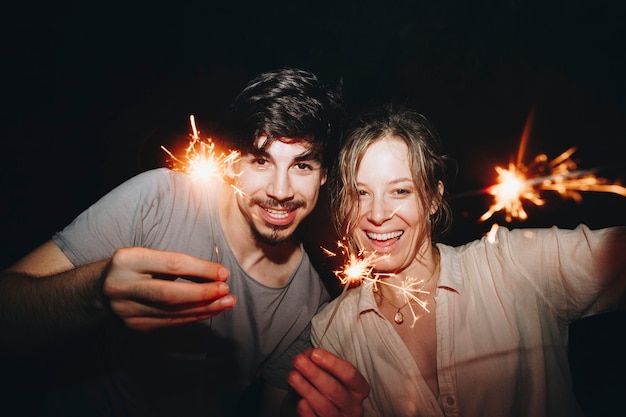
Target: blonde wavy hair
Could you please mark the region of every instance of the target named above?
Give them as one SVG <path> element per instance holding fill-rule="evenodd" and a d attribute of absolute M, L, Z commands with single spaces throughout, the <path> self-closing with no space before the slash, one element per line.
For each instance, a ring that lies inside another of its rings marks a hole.
<path fill-rule="evenodd" d="M 341 148 L 338 160 L 329 180 L 330 203 L 333 215 L 333 223 L 337 233 L 344 238 L 351 250 L 358 252 L 358 246 L 351 236 L 358 220 L 359 206 L 359 198 L 356 179 L 359 167 L 365 153 L 372 144 L 386 137 L 391 137 L 405 143 L 408 149 L 408 157 L 414 182 L 418 190 L 418 204 L 426 219 L 423 228 L 420 232 L 420 241 L 428 237 L 433 243 L 450 228 L 452 220 L 451 209 L 445 193 L 440 194 L 440 183 L 445 191 L 447 169 L 450 160 L 443 152 L 441 142 L 437 133 L 425 117 L 421 114 L 403 107 L 396 108 L 388 105 L 366 114 L 357 120 L 355 127 L 349 131 Z"/>

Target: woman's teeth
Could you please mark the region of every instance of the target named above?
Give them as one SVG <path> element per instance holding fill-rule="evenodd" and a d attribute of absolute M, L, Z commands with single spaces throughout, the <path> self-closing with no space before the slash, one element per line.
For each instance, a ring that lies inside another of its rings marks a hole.
<path fill-rule="evenodd" d="M 396 238 L 402 235 L 404 233 L 401 231 L 395 231 L 397 232 L 383 233 L 385 234 L 373 233 L 367 233 L 368 238 L 374 240 L 381 241 L 385 241 L 391 239 Z"/>

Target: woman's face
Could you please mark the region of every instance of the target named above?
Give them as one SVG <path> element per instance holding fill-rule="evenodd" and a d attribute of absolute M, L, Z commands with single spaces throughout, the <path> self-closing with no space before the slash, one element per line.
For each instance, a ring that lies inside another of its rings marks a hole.
<path fill-rule="evenodd" d="M 414 260 L 424 242 L 419 240 L 420 231 L 426 218 L 418 202 L 418 189 L 413 180 L 408 158 L 408 147 L 401 140 L 387 136 L 372 144 L 365 153 L 357 172 L 357 184 L 360 206 L 357 225 L 354 236 L 362 249 L 384 255 L 376 262 L 375 270 L 379 272 L 390 272 L 397 273 L 408 267 Z"/>

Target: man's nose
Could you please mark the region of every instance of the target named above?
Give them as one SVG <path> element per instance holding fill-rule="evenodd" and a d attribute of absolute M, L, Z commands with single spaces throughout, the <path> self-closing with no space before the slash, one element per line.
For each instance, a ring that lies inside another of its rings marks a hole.
<path fill-rule="evenodd" d="M 267 192 L 268 196 L 275 199 L 279 201 L 284 201 L 293 199 L 294 193 L 290 177 L 288 172 L 281 170 L 276 171 L 267 187 Z"/>

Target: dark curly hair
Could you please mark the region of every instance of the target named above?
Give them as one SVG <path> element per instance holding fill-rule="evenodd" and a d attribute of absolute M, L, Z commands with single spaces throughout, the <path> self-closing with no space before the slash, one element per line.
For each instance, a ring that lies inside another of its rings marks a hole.
<path fill-rule="evenodd" d="M 255 141 L 259 136 L 268 135 L 268 140 L 261 145 L 266 148 L 273 140 L 296 139 L 308 142 L 314 154 L 319 156 L 320 161 L 324 167 L 328 167 L 338 150 L 344 117 L 343 101 L 339 92 L 326 87 L 313 73 L 299 69 L 285 68 L 260 74 L 250 81 L 233 102 L 228 120 L 228 136 L 225 143 L 231 148 L 244 154 L 258 152 Z"/>

